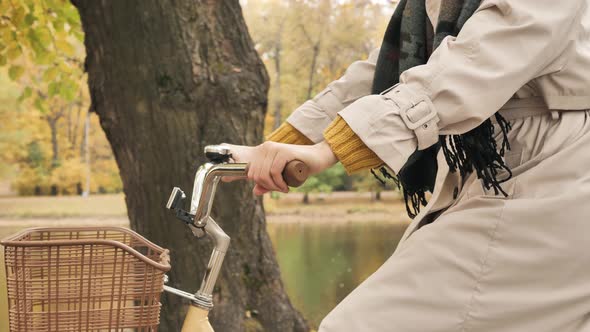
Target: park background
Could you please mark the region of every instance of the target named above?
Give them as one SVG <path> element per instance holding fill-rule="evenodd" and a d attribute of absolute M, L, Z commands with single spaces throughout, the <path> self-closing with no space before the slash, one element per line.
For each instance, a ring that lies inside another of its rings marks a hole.
<path fill-rule="evenodd" d="M 90 112 L 90 98 L 84 70 L 84 35 L 77 10 L 69 1 L 49 0 L 0 0 L 0 239 L 26 227 L 88 225 L 129 225 L 121 177 L 110 145 L 95 113 Z M 315 329 L 326 313 L 382 264 L 394 250 L 409 220 L 396 187 L 382 185 L 367 171 L 348 177 L 340 164 L 309 179 L 304 186 L 288 194 L 271 194 L 264 197 L 268 231 L 274 247 L 287 293 L 294 305 Z M 264 135 L 277 128 L 295 108 L 322 90 L 330 82 L 340 77 L 353 61 L 364 59 L 378 45 L 397 1 L 361 0 L 242 0 L 240 4 L 254 45 L 264 63 L 270 79 Z M 0 274 L 0 331 L 7 330 L 7 304 L 3 268 Z M 175 223 L 172 218 L 161 222 Z"/>

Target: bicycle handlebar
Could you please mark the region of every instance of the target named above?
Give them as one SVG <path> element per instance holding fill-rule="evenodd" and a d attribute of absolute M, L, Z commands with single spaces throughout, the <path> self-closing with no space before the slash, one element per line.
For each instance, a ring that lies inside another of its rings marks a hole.
<path fill-rule="evenodd" d="M 288 162 L 282 172 L 282 176 L 287 185 L 291 187 L 298 187 L 302 185 L 306 181 L 309 176 L 309 168 L 304 162 L 297 160 L 293 160 Z M 246 167 L 246 175 L 248 170 Z"/>
<path fill-rule="evenodd" d="M 309 168 L 304 162 L 297 160 L 293 160 L 288 163 L 283 171 L 283 177 L 288 185 L 292 187 L 298 187 L 302 185 L 306 181 L 309 176 Z"/>
<path fill-rule="evenodd" d="M 218 171 L 214 172 L 221 177 L 228 176 L 228 177 L 235 176 L 239 177 L 246 176 L 248 172 L 248 164 L 236 163 L 231 163 L 231 152 L 229 146 L 225 145 L 210 145 L 205 147 L 205 155 L 210 162 L 214 164 L 218 164 L 233 165 L 226 167 L 221 167 Z M 309 167 L 301 161 L 297 160 L 293 160 L 287 163 L 282 173 L 283 178 L 287 184 L 292 187 L 299 187 L 306 181 L 309 175 Z"/>
<path fill-rule="evenodd" d="M 164 290 L 189 299 L 197 306 L 208 311 L 213 305 L 213 289 L 216 281 L 230 241 L 229 237 L 210 216 L 213 201 L 218 182 L 223 177 L 230 177 L 245 178 L 248 172 L 248 163 L 230 163 L 231 153 L 226 146 L 219 145 L 205 146 L 205 155 L 210 161 L 200 166 L 195 176 L 191 200 L 190 211 L 185 211 L 182 207 L 182 202 L 186 197 L 180 188 L 175 187 L 166 205 L 168 209 L 175 210 L 177 218 L 188 224 L 195 236 L 200 237 L 207 235 L 214 241 L 214 247 L 207 268 L 205 276 L 202 281 L 199 291 L 194 295 L 166 286 Z M 306 181 L 309 175 L 309 167 L 303 162 L 299 160 L 293 160 L 287 163 L 282 173 L 285 182 L 292 187 L 299 187 Z M 192 320 L 187 318 L 188 323 L 184 323 L 187 327 L 193 325 Z"/>

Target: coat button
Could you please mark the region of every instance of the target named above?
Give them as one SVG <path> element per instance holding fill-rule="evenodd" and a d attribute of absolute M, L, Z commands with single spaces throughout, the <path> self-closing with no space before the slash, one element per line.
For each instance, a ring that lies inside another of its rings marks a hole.
<path fill-rule="evenodd" d="M 455 187 L 453 191 L 453 199 L 457 199 L 458 195 L 459 192 L 458 187 Z"/>

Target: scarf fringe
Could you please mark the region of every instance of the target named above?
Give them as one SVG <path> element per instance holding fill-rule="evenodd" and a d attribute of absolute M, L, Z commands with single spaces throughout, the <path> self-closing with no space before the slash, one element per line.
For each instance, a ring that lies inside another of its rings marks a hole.
<path fill-rule="evenodd" d="M 472 171 L 476 172 L 478 179 L 482 180 L 484 187 L 488 190 L 493 188 L 495 195 L 502 193 L 505 197 L 507 194 L 502 188 L 500 184 L 509 180 L 512 176 L 512 172 L 506 164 L 503 159 L 506 150 L 510 150 L 510 145 L 507 137 L 508 133 L 511 129 L 510 123 L 500 114 L 496 113 L 495 118 L 502 133 L 502 139 L 499 151 L 494 133 L 495 128 L 490 118 L 488 119 L 479 126 L 464 134 L 460 135 L 456 135 L 440 136 L 440 142 L 446 160 L 451 172 L 455 172 L 459 170 L 460 174 L 464 176 Z M 503 179 L 499 179 L 499 175 L 501 171 L 505 171 L 508 175 Z"/>
<path fill-rule="evenodd" d="M 406 207 L 406 211 L 409 217 L 413 219 L 420 211 L 421 205 L 426 206 L 427 202 L 425 195 L 427 190 L 423 189 L 420 189 L 412 191 L 408 189 L 408 186 L 404 186 L 401 182 L 399 178 L 393 175 L 389 172 L 385 166 L 381 166 L 379 170 L 383 178 L 382 178 L 371 168 L 371 172 L 376 179 L 383 185 L 387 184 L 386 183 L 386 179 L 392 180 L 397 187 L 403 194 Z"/>
<path fill-rule="evenodd" d="M 501 183 L 508 181 L 512 176 L 512 172 L 503 160 L 506 150 L 510 150 L 510 145 L 508 139 L 508 132 L 512 129 L 510 124 L 501 114 L 495 113 L 495 119 L 502 133 L 501 144 L 499 148 L 495 138 L 495 128 L 490 118 L 480 125 L 463 135 L 448 135 L 440 136 L 439 143 L 451 172 L 459 171 L 462 177 L 474 170 L 486 189 L 487 190 L 493 188 L 495 195 L 502 193 L 506 198 L 508 194 L 501 188 Z M 427 201 L 425 195 L 427 188 L 416 188 L 410 189 L 402 183 L 403 179 L 394 176 L 383 166 L 379 168 L 382 178 L 371 168 L 371 172 L 379 182 L 385 185 L 387 179 L 391 179 L 403 193 L 407 214 L 413 219 L 420 212 L 421 206 L 427 206 Z M 508 175 L 501 180 L 499 176 L 501 171 L 505 171 Z"/>

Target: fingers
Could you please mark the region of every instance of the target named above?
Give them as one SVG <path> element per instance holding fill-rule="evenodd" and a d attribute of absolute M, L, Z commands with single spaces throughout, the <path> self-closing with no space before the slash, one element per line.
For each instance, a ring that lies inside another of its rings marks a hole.
<path fill-rule="evenodd" d="M 242 177 L 233 177 L 225 176 L 221 178 L 221 181 L 224 182 L 232 182 L 237 180 L 241 180 L 245 179 Z"/>
<path fill-rule="evenodd" d="M 288 187 L 282 178 L 282 170 L 288 159 L 288 152 L 286 151 L 286 145 L 278 144 L 270 142 L 265 142 L 259 146 L 260 152 L 258 155 L 261 156 L 251 161 L 248 176 L 248 178 L 252 180 L 258 185 L 268 191 L 275 191 L 288 192 Z"/>
<path fill-rule="evenodd" d="M 269 146 L 269 144 L 264 144 L 261 147 L 264 152 L 264 157 L 258 160 L 253 161 L 250 166 L 252 170 L 252 180 L 259 186 L 269 191 L 284 191 L 276 185 L 270 175 L 270 169 L 276 156 L 278 151 Z"/>
<path fill-rule="evenodd" d="M 254 188 L 253 191 L 254 195 L 260 196 L 266 193 L 270 192 L 271 191 L 257 184 Z"/>
<path fill-rule="evenodd" d="M 278 171 L 279 175 L 279 178 L 283 178 L 279 174 L 282 172 L 282 168 L 279 162 L 282 160 L 280 151 L 276 150 L 270 150 L 265 159 L 260 171 L 258 184 L 267 189 L 271 191 L 276 191 L 287 192 L 288 188 L 282 179 L 279 182 L 273 174 Z"/>
<path fill-rule="evenodd" d="M 293 159 L 293 151 L 290 151 L 295 147 L 285 144 L 270 142 L 266 142 L 254 147 L 225 144 L 224 145 L 229 147 L 232 154 L 232 159 L 236 162 L 249 163 L 247 178 L 255 182 L 254 194 L 261 195 L 270 191 L 288 192 L 289 188 L 283 178 L 282 173 L 284 168 L 289 161 Z M 241 177 L 223 177 L 221 181 L 229 182 L 241 179 Z"/>
<path fill-rule="evenodd" d="M 277 156 L 274 160 L 272 165 L 269 171 L 271 177 L 275 184 L 282 192 L 286 193 L 290 190 L 284 179 L 282 174 L 285 167 L 287 163 L 287 160 L 283 158 Z"/>

